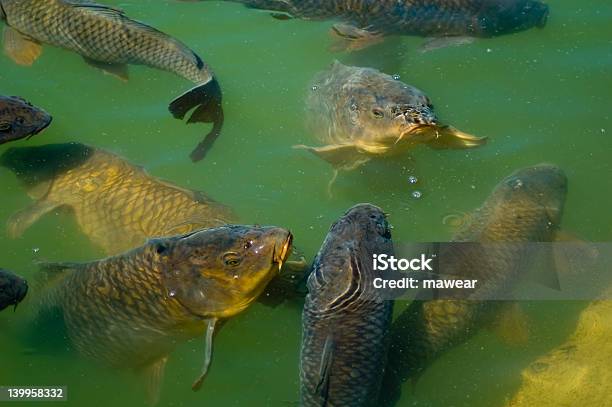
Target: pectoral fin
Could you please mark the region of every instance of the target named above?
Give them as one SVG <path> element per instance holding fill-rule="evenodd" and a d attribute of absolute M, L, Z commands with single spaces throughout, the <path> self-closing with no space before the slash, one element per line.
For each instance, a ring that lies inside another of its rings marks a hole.
<path fill-rule="evenodd" d="M 192 390 L 196 391 L 200 389 L 205 378 L 206 378 L 212 359 L 212 349 L 213 339 L 215 328 L 217 322 L 217 318 L 212 318 L 207 321 L 207 326 L 205 336 L 204 359 L 202 369 L 200 374 L 192 385 Z"/>
<path fill-rule="evenodd" d="M 435 37 L 426 39 L 423 43 L 419 48 L 422 53 L 432 51 L 438 49 L 455 46 L 460 46 L 470 44 L 474 42 L 475 38 L 471 37 L 461 36 L 457 36 L 455 37 Z"/>
<path fill-rule="evenodd" d="M 294 19 L 294 17 L 287 13 L 280 13 L 276 12 L 270 14 L 272 18 L 279 20 L 290 20 Z"/>
<path fill-rule="evenodd" d="M 128 66 L 125 64 L 114 64 L 102 62 L 91 59 L 87 57 L 83 57 L 86 63 L 94 67 L 99 69 L 108 74 L 116 77 L 123 81 L 128 81 L 129 77 Z"/>
<path fill-rule="evenodd" d="M 39 200 L 32 205 L 12 215 L 7 222 L 7 233 L 10 238 L 17 238 L 23 235 L 24 232 L 33 224 L 45 214 L 61 206 L 61 204 L 44 200 Z"/>
<path fill-rule="evenodd" d="M 516 302 L 504 303 L 495 321 L 493 321 L 493 330 L 503 342 L 514 346 L 527 344 L 530 336 L 529 329 L 529 320 L 528 318 L 520 307 Z"/>
<path fill-rule="evenodd" d="M 317 395 L 320 397 L 321 405 L 326 407 L 329 397 L 329 392 L 330 378 L 332 367 L 334 352 L 334 343 L 333 336 L 329 335 L 326 339 L 322 353 L 319 368 L 317 384 L 315 390 Z"/>
<path fill-rule="evenodd" d="M 451 126 L 441 126 L 435 129 L 436 136 L 426 143 L 430 148 L 441 149 L 464 149 L 478 147 L 487 143 L 487 137 L 477 137 L 461 131 Z"/>
<path fill-rule="evenodd" d="M 332 26 L 332 35 L 336 37 L 338 41 L 332 45 L 332 51 L 355 51 L 363 49 L 381 42 L 385 39 L 382 34 L 349 24 L 343 23 L 338 23 Z"/>
<path fill-rule="evenodd" d="M 22 34 L 10 26 L 5 26 L 3 36 L 4 52 L 16 63 L 25 66 L 31 66 L 42 53 L 42 45 L 38 42 Z"/>
<path fill-rule="evenodd" d="M 303 145 L 295 145 L 294 148 L 299 149 L 306 149 L 332 165 L 335 169 L 348 171 L 353 170 L 366 163 L 372 159 L 355 145 L 347 144 L 345 145 L 332 145 L 321 147 L 311 147 Z"/>
<path fill-rule="evenodd" d="M 156 405 L 159 401 L 162 383 L 163 383 L 164 373 L 168 358 L 164 357 L 157 361 L 147 367 L 144 371 L 145 377 L 147 381 L 146 383 L 147 395 L 147 400 L 148 404 L 152 406 Z"/>

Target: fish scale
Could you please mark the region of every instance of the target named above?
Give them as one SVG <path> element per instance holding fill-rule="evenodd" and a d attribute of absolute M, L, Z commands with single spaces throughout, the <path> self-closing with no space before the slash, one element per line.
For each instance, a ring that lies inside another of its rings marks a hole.
<path fill-rule="evenodd" d="M 283 1 L 265 0 L 234 0 L 253 8 L 284 12 L 296 18 L 315 19 L 335 18 L 373 33 L 430 36 L 466 36 L 487 37 L 526 29 L 544 23 L 548 12 L 548 7 L 539 1 L 523 0 L 305 0 L 287 0 Z"/>
<path fill-rule="evenodd" d="M 302 341 L 300 362 L 301 402 L 304 407 L 336 406 L 341 407 L 375 406 L 385 361 L 387 343 L 387 333 L 391 319 L 393 304 L 377 297 L 371 289 L 375 274 L 371 266 L 372 253 L 392 253 L 393 249 L 388 225 L 385 216 L 379 208 L 365 203 L 352 208 L 337 222 L 332 226 L 314 262 L 313 271 L 308 279 L 308 292 L 302 316 Z"/>
<path fill-rule="evenodd" d="M 146 24 L 130 19 L 121 10 L 93 2 L 73 0 L 0 0 L 1 17 L 6 23 L 3 36 L 5 53 L 20 65 L 31 66 L 42 53 L 42 44 L 46 43 L 73 51 L 81 55 L 87 63 L 124 80 L 128 79 L 128 64 L 144 65 L 175 73 L 197 85 L 172 100 L 168 107 L 174 118 L 182 119 L 189 115 L 188 123 L 200 122 L 213 124 L 212 128 L 191 154 L 191 160 L 196 161 L 203 159 L 221 132 L 224 122 L 221 88 L 210 67 L 193 51 L 180 41 Z"/>
<path fill-rule="evenodd" d="M 121 64 L 142 64 L 173 72 L 197 84 L 209 82 L 211 75 L 210 71 L 186 45 L 144 24 L 127 19 L 121 12 L 111 9 L 111 12 L 95 13 L 84 7 L 78 7 L 78 3 L 60 0 L 23 0 L 15 1 L 3 0 L 2 4 L 7 16 L 7 23 L 22 33 L 43 42 L 72 50 L 93 60 Z M 94 11 L 105 11 L 106 6 L 100 6 Z"/>
<path fill-rule="evenodd" d="M 27 149 L 15 149 L 4 154 L 4 164 L 14 168 L 19 176 L 27 177 L 30 172 L 34 173 L 31 183 L 26 182 L 30 196 L 39 199 L 30 209 L 16 214 L 9 222 L 16 235 L 22 232 L 46 212 L 58 207 L 70 207 L 81 230 L 108 254 L 114 255 L 138 246 L 153 237 L 186 233 L 196 229 L 224 225 L 236 218 L 229 208 L 209 198 L 205 195 L 171 185 L 150 176 L 142 168 L 132 165 L 112 153 L 75 143 Z M 40 157 L 52 161 L 55 157 L 59 161 L 46 170 L 34 167 Z M 73 160 L 72 169 L 61 166 Z M 12 153 L 16 154 L 15 161 L 7 162 Z"/>

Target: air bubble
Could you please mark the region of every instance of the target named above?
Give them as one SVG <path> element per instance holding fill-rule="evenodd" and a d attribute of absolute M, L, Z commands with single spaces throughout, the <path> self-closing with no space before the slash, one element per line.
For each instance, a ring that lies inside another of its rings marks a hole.
<path fill-rule="evenodd" d="M 400 75 L 398 74 L 393 74 L 392 77 L 394 80 L 398 80 L 400 79 Z"/>
<path fill-rule="evenodd" d="M 418 178 L 415 176 L 409 176 L 408 179 L 409 184 L 413 184 L 413 185 L 417 183 L 418 182 Z"/>
<path fill-rule="evenodd" d="M 313 85 L 311 88 L 312 91 L 316 91 L 318 90 L 318 86 L 317 85 Z"/>
<path fill-rule="evenodd" d="M 36 247 L 37 248 L 33 248 L 32 251 L 35 255 L 36 254 L 40 252 L 40 248 Z"/>
<path fill-rule="evenodd" d="M 170 291 L 169 292 L 169 297 L 173 297 L 172 298 L 176 296 L 176 291 L 172 290 Z"/>
<path fill-rule="evenodd" d="M 420 191 L 416 190 L 412 192 L 411 195 L 414 199 L 420 199 L 422 197 L 422 193 Z"/>

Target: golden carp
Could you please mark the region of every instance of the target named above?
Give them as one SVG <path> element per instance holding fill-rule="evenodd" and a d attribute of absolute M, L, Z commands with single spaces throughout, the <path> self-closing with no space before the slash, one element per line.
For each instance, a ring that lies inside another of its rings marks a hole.
<path fill-rule="evenodd" d="M 61 144 L 9 149 L 0 158 L 0 164 L 12 170 L 24 184 L 30 197 L 37 200 L 32 206 L 15 214 L 8 221 L 9 236 L 18 237 L 43 215 L 59 207 L 69 207 L 83 232 L 97 245 L 103 248 L 107 254 L 114 255 L 141 245 L 149 238 L 187 233 L 197 229 L 219 226 L 229 223 L 235 218 L 230 209 L 211 199 L 203 193 L 180 188 L 153 177 L 141 168 L 133 165 L 115 154 L 78 143 Z"/>
<path fill-rule="evenodd" d="M 527 407 L 531 406 L 546 407 L 571 406 L 596 407 L 612 405 L 612 344 L 610 340 L 612 333 L 612 289 L 608 289 L 604 296 L 608 299 L 593 302 L 581 314 L 575 331 L 567 342 L 554 349 L 549 353 L 535 360 L 522 374 L 522 385 L 506 407 Z"/>
<path fill-rule="evenodd" d="M 199 388 L 208 371 L 212 355 L 212 341 L 216 324 L 245 310 L 263 291 L 266 285 L 279 271 L 291 250 L 292 234 L 283 228 L 229 225 L 178 236 L 153 239 L 141 247 L 117 256 L 85 264 L 64 263 L 43 265 L 49 280 L 43 292 L 41 312 L 59 312 L 63 317 L 69 338 L 79 352 L 88 357 L 113 367 L 143 370 L 149 377 L 149 395 L 152 402 L 156 401 L 166 361 L 178 342 L 205 334 L 206 342 L 202 372 L 193 385 L 194 391 Z"/>

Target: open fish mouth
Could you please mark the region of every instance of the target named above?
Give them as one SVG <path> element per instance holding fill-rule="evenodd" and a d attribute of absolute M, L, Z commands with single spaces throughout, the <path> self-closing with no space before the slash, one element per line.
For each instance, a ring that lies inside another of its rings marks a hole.
<path fill-rule="evenodd" d="M 293 238 L 292 234 L 289 232 L 287 237 L 285 241 L 281 247 L 279 251 L 277 251 L 275 246 L 275 251 L 273 255 L 273 262 L 278 265 L 279 273 L 284 263 L 287 259 L 289 255 L 292 244 Z"/>

